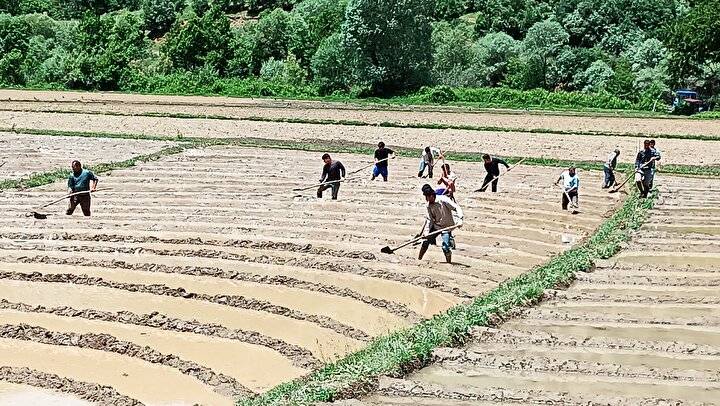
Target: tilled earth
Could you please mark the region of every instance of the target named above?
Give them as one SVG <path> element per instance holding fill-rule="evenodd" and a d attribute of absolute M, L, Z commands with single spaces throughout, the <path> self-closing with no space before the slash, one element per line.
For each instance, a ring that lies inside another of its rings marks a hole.
<path fill-rule="evenodd" d="M 720 393 L 720 181 L 713 179 L 663 178 L 659 180 L 661 196 L 649 220 L 620 254 L 597 267 L 594 272 L 579 275 L 577 282 L 566 291 L 548 291 L 546 302 L 495 328 L 479 328 L 473 332 L 473 340 L 464 348 L 442 348 L 435 351 L 433 364 L 403 379 L 383 378 L 378 391 L 367 399 L 339 402 L 348 405 L 475 405 L 508 404 L 607 405 L 718 405 Z"/>
<path fill-rule="evenodd" d="M 211 119 L 102 115 L 72 113 L 22 112 L 0 111 L 0 127 L 13 127 L 39 130 L 48 129 L 71 131 L 85 131 L 164 136 L 181 136 L 207 138 L 257 138 L 331 143 L 368 143 L 375 146 L 380 140 L 389 145 L 419 149 L 427 145 L 434 145 L 444 150 L 459 152 L 472 151 L 486 152 L 501 156 L 527 156 L 559 159 L 604 161 L 609 153 L 616 147 L 621 149 L 620 162 L 634 162 L 635 152 L 643 139 L 638 137 L 603 135 L 590 136 L 562 134 L 426 129 L 416 128 L 390 128 L 371 126 L 263 122 Z M 657 146 L 663 153 L 663 164 L 720 165 L 720 141 L 707 141 L 672 139 L 659 139 Z"/>
<path fill-rule="evenodd" d="M 139 155 L 156 152 L 175 143 L 170 142 L 100 138 L 76 137 L 72 136 L 62 137 L 43 135 L 31 135 L 6 132 L 0 132 L 0 165 L 5 163 L 0 169 L 0 179 L 17 179 L 31 174 L 55 170 L 60 168 L 69 170 L 71 161 L 75 159 L 81 160 L 85 166 L 91 166 L 95 164 L 126 160 Z"/>
<path fill-rule="evenodd" d="M 376 106 L 308 101 L 186 96 L 165 96 L 105 93 L 56 92 L 0 90 L 2 109 L 21 111 L 78 111 L 128 114 L 155 113 L 161 114 L 174 113 L 198 115 L 216 115 L 239 118 L 259 117 L 273 119 L 353 120 L 376 124 L 387 122 L 401 124 L 435 124 L 481 126 L 556 131 L 590 131 L 623 134 L 675 134 L 720 136 L 720 125 L 715 121 L 699 121 L 676 117 L 652 118 L 630 118 L 614 117 L 610 114 L 581 114 L 512 110 L 492 110 L 474 111 L 458 107 L 382 106 L 381 110 Z"/>
<path fill-rule="evenodd" d="M 618 203 L 621 195 L 610 195 L 599 189 L 600 173 L 580 172 L 586 186 L 581 192 L 581 213 L 573 215 L 560 210 L 559 191 L 552 186 L 559 169 L 520 166 L 501 179 L 501 193 L 471 193 L 484 175 L 481 164 L 451 164 L 460 176 L 458 199 L 466 211 L 466 224 L 457 234 L 456 265 L 444 264 L 440 248 L 432 248 L 423 262 L 416 259 L 417 247 L 400 250 L 394 255 L 380 254 L 381 246 L 397 244 L 419 232 L 424 211 L 415 159 L 397 159 L 391 162 L 391 180 L 370 182 L 368 169 L 340 188 L 340 201 L 316 200 L 313 190 L 296 192 L 291 189 L 318 181 L 321 165 L 320 154 L 277 150 L 218 147 L 192 150 L 101 177 L 100 186 L 113 188 L 94 197 L 92 219 L 64 216 L 64 207 L 54 205 L 45 221 L 24 217 L 37 203 L 63 195 L 64 181 L 27 191 L 5 191 L 0 197 L 4 217 L 0 221 L 0 384 L 0 403 L 23 396 L 66 404 L 93 402 L 121 405 L 148 404 L 192 404 L 221 405 L 303 375 L 324 363 L 362 347 L 373 337 L 408 326 L 478 295 L 542 262 L 584 236 L 589 234 Z M 338 154 L 350 172 L 371 161 L 371 157 Z"/>

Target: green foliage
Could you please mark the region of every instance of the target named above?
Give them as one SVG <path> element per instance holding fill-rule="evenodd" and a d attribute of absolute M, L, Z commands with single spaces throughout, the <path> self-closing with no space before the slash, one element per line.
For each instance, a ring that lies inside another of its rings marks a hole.
<path fill-rule="evenodd" d="M 306 72 L 299 64 L 296 58 L 291 53 L 285 61 L 277 61 L 272 58 L 267 61 L 262 65 L 260 73 L 260 78 L 266 81 L 285 83 L 295 86 L 301 86 L 305 83 L 306 77 Z"/>
<path fill-rule="evenodd" d="M 156 38 L 162 36 L 170 29 L 177 19 L 177 13 L 181 12 L 184 5 L 184 0 L 142 0 L 142 9 L 144 17 L 144 29 L 148 30 L 150 38 Z"/>
<path fill-rule="evenodd" d="M 432 79 L 435 84 L 454 86 L 480 86 L 481 74 L 476 68 L 476 52 L 473 48 L 473 31 L 470 25 L 462 22 L 455 24 L 441 22 L 434 25 L 431 39 L 433 49 L 432 56 L 433 60 Z"/>
<path fill-rule="evenodd" d="M 229 65 L 229 72 L 235 76 L 259 75 L 263 63 L 271 58 L 275 60 L 285 60 L 288 55 L 288 48 L 290 40 L 290 21 L 291 17 L 289 13 L 279 8 L 262 15 L 259 21 L 248 23 L 235 32 L 232 46 L 234 54 Z"/>
<path fill-rule="evenodd" d="M 580 88 L 585 92 L 599 93 L 607 91 L 610 82 L 614 75 L 614 72 L 608 64 L 599 60 L 594 62 L 583 72 L 575 76 L 575 83 L 576 87 Z"/>
<path fill-rule="evenodd" d="M 342 38 L 340 34 L 336 33 L 323 40 L 313 57 L 311 63 L 311 67 L 314 78 L 314 82 L 318 86 L 320 94 L 326 95 L 338 90 L 343 91 L 349 90 L 349 82 L 346 70 L 348 59 L 346 51 L 342 43 Z"/>
<path fill-rule="evenodd" d="M 479 37 L 494 32 L 503 32 L 518 40 L 523 38 L 531 27 L 536 23 L 546 20 L 552 17 L 552 7 L 546 0 L 475 0 L 474 10 L 480 11 L 476 21 L 475 30 Z"/>
<path fill-rule="evenodd" d="M 567 49 L 569 36 L 558 22 L 552 21 L 537 22 L 531 27 L 522 43 L 520 57 L 511 62 L 509 76 L 509 85 L 518 89 L 546 88 L 554 88 L 560 81 L 560 70 L 558 64 L 558 57 Z"/>
<path fill-rule="evenodd" d="M 202 68 L 206 68 L 221 73 L 225 72 L 231 53 L 230 45 L 231 39 L 230 22 L 218 6 L 214 5 L 201 17 L 194 15 L 187 21 L 176 23 L 168 34 L 163 49 L 172 63 L 173 68 L 178 69 L 190 70 Z"/>
<path fill-rule="evenodd" d="M 303 67 L 309 68 L 312 58 L 323 40 L 338 31 L 344 17 L 344 13 L 347 2 L 346 0 L 304 0 L 293 8 L 289 21 L 290 39 L 289 37 L 288 51 L 296 56 Z"/>
<path fill-rule="evenodd" d="M 489 86 L 497 86 L 503 81 L 507 74 L 510 60 L 518 56 L 520 49 L 520 42 L 515 40 L 507 34 L 500 32 L 487 34 L 478 41 L 475 47 L 476 53 L 476 67 L 480 70 L 484 80 L 484 85 Z"/>
<path fill-rule="evenodd" d="M 354 83 L 367 87 L 371 94 L 382 95 L 417 88 L 428 82 L 432 55 L 430 15 L 431 5 L 429 0 L 350 0 L 342 27 L 343 45 L 348 52 Z"/>

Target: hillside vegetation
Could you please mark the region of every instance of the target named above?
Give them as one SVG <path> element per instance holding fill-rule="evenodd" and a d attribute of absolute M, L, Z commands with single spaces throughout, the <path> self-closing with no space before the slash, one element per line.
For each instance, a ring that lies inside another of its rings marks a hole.
<path fill-rule="evenodd" d="M 314 97 L 331 95 L 338 98 L 403 95 L 408 102 L 425 103 L 468 102 L 487 105 L 570 107 L 622 109 L 651 109 L 677 85 L 697 88 L 707 95 L 716 94 L 720 76 L 720 0 L 693 3 L 683 0 L 566 0 L 559 2 L 540 0 L 210 0 L 18 0 L 0 0 L 0 85 L 7 87 L 58 88 L 173 93 L 222 94 L 244 96 Z"/>

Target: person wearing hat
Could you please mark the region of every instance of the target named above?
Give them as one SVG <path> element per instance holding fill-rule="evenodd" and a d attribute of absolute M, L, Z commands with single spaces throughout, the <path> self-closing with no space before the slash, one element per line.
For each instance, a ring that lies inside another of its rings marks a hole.
<path fill-rule="evenodd" d="M 610 153 L 604 165 L 604 179 L 603 188 L 609 188 L 614 186 L 617 184 L 614 172 L 616 168 L 618 158 L 620 154 L 619 148 L 617 148 L 611 153 Z"/>
<path fill-rule="evenodd" d="M 383 181 L 387 181 L 388 177 L 388 158 L 395 158 L 394 151 L 388 148 L 386 148 L 384 142 L 378 142 L 378 149 L 374 152 L 375 166 L 374 166 L 371 180 L 374 180 L 377 176 L 382 176 Z"/>
<path fill-rule="evenodd" d="M 423 233 L 426 236 L 436 231 L 453 226 L 461 227 L 464 216 L 461 207 L 447 196 L 441 195 L 436 195 L 435 190 L 428 184 L 422 185 L 422 191 L 427 203 L 427 216 Z M 451 263 L 452 257 L 451 250 L 455 248 L 455 242 L 452 234 L 452 230 L 447 230 L 439 234 L 442 241 L 442 249 L 447 263 Z M 438 235 L 436 234 L 425 239 L 420 248 L 418 259 L 421 260 L 425 254 L 430 244 L 436 245 Z"/>
<path fill-rule="evenodd" d="M 340 161 L 333 161 L 329 154 L 325 153 L 322 157 L 324 163 L 323 170 L 320 181 L 321 185 L 317 191 L 317 198 L 322 198 L 323 191 L 330 188 L 332 189 L 332 200 L 337 200 L 341 181 L 345 179 L 346 173 L 345 167 L 343 165 Z"/>
<path fill-rule="evenodd" d="M 561 180 L 563 182 L 562 209 L 567 211 L 568 204 L 572 204 L 573 207 L 578 207 L 579 178 L 577 175 L 575 167 L 571 166 L 566 171 L 562 172 L 560 176 L 555 183 L 557 186 Z"/>
<path fill-rule="evenodd" d="M 68 190 L 69 194 L 80 192 L 89 192 L 71 196 L 68 208 L 66 212 L 67 215 L 72 215 L 79 204 L 84 216 L 89 217 L 91 214 L 91 199 L 90 192 L 94 192 L 97 187 L 98 179 L 95 174 L 91 171 L 83 168 L 80 161 L 76 160 L 71 163 L 72 173 L 68 178 Z"/>

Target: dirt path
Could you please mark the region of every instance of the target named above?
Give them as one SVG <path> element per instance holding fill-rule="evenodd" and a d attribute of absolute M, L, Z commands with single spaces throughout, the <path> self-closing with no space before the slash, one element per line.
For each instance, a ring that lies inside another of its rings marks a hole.
<path fill-rule="evenodd" d="M 612 117 L 608 114 L 580 113 L 572 117 L 566 114 L 538 111 L 507 110 L 494 112 L 490 109 L 481 112 L 452 107 L 364 106 L 342 103 L 213 97 L 135 95 L 112 93 L 57 92 L 0 90 L 1 109 L 48 111 L 74 111 L 132 113 L 174 113 L 200 115 L 217 115 L 240 118 L 257 117 L 276 119 L 353 120 L 376 124 L 386 122 L 401 124 L 432 124 L 486 126 L 532 130 L 571 131 L 595 131 L 626 134 L 663 134 L 720 135 L 720 123 L 713 121 L 699 121 L 680 118 L 632 118 Z"/>
<path fill-rule="evenodd" d="M 470 344 L 463 348 L 442 348 L 435 351 L 433 364 L 404 379 L 383 379 L 377 393 L 361 401 L 338 402 L 350 405 L 403 404 L 432 405 L 446 404 L 459 405 L 526 403 L 547 403 L 568 405 L 607 404 L 628 405 L 715 404 L 720 397 L 720 228 L 716 201 L 720 198 L 720 182 L 713 179 L 684 179 L 663 177 L 660 181 L 661 197 L 649 220 L 636 234 L 624 252 L 599 266 L 593 273 L 582 274 L 567 291 L 548 291 L 549 300 L 497 328 L 477 328 Z M 702 219 L 703 229 L 698 231 L 698 220 L 689 211 L 707 211 L 711 215 Z"/>
<path fill-rule="evenodd" d="M 573 160 L 587 160 L 604 161 L 612 150 L 617 147 L 621 149 L 620 162 L 634 162 L 635 153 L 643 138 L 610 136 L 591 136 L 506 132 L 369 127 L 342 125 L 303 124 L 205 119 L 189 119 L 158 117 L 131 117 L 104 115 L 16 112 L 0 111 L 0 127 L 12 127 L 34 129 L 103 132 L 127 134 L 142 134 L 174 137 L 180 135 L 191 137 L 224 138 L 258 138 L 301 141 L 305 140 L 336 143 L 359 142 L 373 145 L 382 140 L 388 145 L 420 149 L 426 145 L 436 145 L 442 149 L 454 151 L 485 152 L 502 156 L 526 156 Z M 658 147 L 663 153 L 663 162 L 669 164 L 720 165 L 720 141 L 702 141 L 671 139 L 658 140 Z"/>
<path fill-rule="evenodd" d="M 102 185 L 114 189 L 94 196 L 92 219 L 63 215 L 64 206 L 49 208 L 49 219 L 40 222 L 23 216 L 39 202 L 63 195 L 63 181 L 27 191 L 7 191 L 0 195 L 0 207 L 5 213 L 0 223 L 0 351 L 9 366 L 67 378 L 75 382 L 94 382 L 114 388 L 119 395 L 148 404 L 225 404 L 246 391 L 258 392 L 302 375 L 321 364 L 363 347 L 371 338 L 413 324 L 483 292 L 564 250 L 563 237 L 577 240 L 590 233 L 621 197 L 600 191 L 598 172 L 580 172 L 588 188 L 581 192 L 582 214 L 572 215 L 559 210 L 559 196 L 551 184 L 558 170 L 520 166 L 501 180 L 501 194 L 469 194 L 470 188 L 480 181 L 479 164 L 452 164 L 463 181 L 458 197 L 466 212 L 466 225 L 457 234 L 456 265 L 443 264 L 441 250 L 432 248 L 423 262 L 416 259 L 416 248 L 402 250 L 391 256 L 378 252 L 385 244 L 395 245 L 418 232 L 424 210 L 419 188 L 426 180 L 416 178 L 415 159 L 392 160 L 390 182 L 370 182 L 365 171 L 358 180 L 341 186 L 339 202 L 312 198 L 315 191 L 293 192 L 293 188 L 318 181 L 321 164 L 317 153 L 259 149 L 217 147 L 192 150 L 101 177 Z M 369 161 L 360 155 L 337 154 L 350 171 Z M 156 374 L 162 385 L 144 390 L 140 384 Z M 182 391 L 165 390 L 182 386 Z"/>

